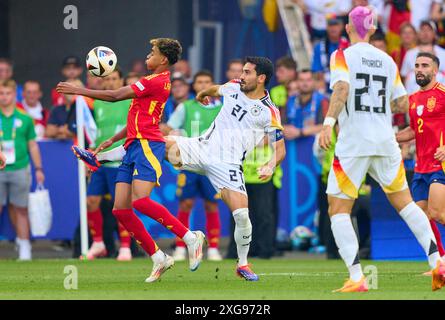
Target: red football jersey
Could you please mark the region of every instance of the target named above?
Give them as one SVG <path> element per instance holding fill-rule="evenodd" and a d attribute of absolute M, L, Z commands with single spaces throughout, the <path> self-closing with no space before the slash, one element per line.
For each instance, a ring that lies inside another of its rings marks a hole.
<path fill-rule="evenodd" d="M 438 147 L 444 144 L 445 124 L 445 87 L 438 82 L 432 89 L 424 91 L 420 90 L 413 94 L 409 98 L 409 102 L 410 127 L 415 131 L 417 160 L 415 167 L 415 172 L 422 173 L 428 173 L 440 170 L 442 166 L 440 162 L 434 159 L 434 155 Z"/>
<path fill-rule="evenodd" d="M 125 144 L 125 149 L 134 139 L 146 139 L 149 141 L 156 141 L 165 142 L 159 127 L 159 123 L 161 119 L 166 102 L 170 94 L 171 87 L 170 78 L 170 72 L 167 71 L 159 74 L 155 74 L 142 78 L 131 86 L 137 97 L 132 100 L 129 111 L 127 121 L 127 138 Z"/>

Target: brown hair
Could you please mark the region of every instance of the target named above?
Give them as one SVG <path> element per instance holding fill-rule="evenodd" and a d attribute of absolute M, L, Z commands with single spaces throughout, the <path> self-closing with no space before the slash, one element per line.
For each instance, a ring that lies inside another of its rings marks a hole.
<path fill-rule="evenodd" d="M 17 85 L 15 81 L 11 79 L 7 80 L 6 80 L 2 82 L 0 82 L 0 87 L 3 87 L 12 88 L 15 92 L 17 88 Z"/>
<path fill-rule="evenodd" d="M 169 63 L 169 65 L 174 65 L 180 58 L 182 52 L 182 48 L 181 44 L 177 40 L 169 38 L 158 38 L 150 40 L 150 44 L 157 47 L 161 53 L 163 55 L 168 59 Z"/>
<path fill-rule="evenodd" d="M 297 63 L 294 61 L 292 57 L 288 56 L 286 56 L 279 58 L 276 62 L 276 68 L 283 67 L 287 69 L 291 69 L 296 71 L 297 67 Z"/>

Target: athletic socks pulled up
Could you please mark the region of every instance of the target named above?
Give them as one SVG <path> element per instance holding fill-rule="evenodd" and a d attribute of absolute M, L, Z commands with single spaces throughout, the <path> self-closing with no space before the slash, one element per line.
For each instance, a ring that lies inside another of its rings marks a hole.
<path fill-rule="evenodd" d="M 331 227 L 340 255 L 345 263 L 349 271 L 351 280 L 357 283 L 363 276 L 363 274 L 359 258 L 359 246 L 357 237 L 353 227 L 351 219 L 350 214 L 344 213 L 340 213 L 332 216 L 331 219 Z"/>

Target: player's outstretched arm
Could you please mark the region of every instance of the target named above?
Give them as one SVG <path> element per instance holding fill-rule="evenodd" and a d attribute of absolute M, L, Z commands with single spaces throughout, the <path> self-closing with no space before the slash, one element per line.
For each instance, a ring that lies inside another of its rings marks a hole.
<path fill-rule="evenodd" d="M 415 139 L 415 131 L 410 127 L 408 127 L 400 131 L 396 134 L 396 139 L 398 143 L 403 143 L 408 142 L 414 139 Z"/>
<path fill-rule="evenodd" d="M 99 100 L 112 102 L 135 98 L 136 96 L 131 86 L 127 86 L 120 88 L 116 90 L 93 90 L 76 86 L 71 83 L 65 82 L 61 82 L 56 86 L 56 91 L 63 94 L 80 95 L 88 97 Z"/>
<path fill-rule="evenodd" d="M 280 140 L 273 143 L 272 142 L 272 146 L 274 150 L 271 160 L 267 163 L 259 168 L 258 169 L 259 178 L 264 181 L 269 179 L 272 176 L 275 169 L 284 159 L 286 154 L 286 151 L 284 139 L 280 139 Z"/>
<path fill-rule="evenodd" d="M 396 114 L 399 113 L 407 113 L 409 109 L 409 100 L 408 95 L 404 95 L 391 101 L 390 104 L 391 109 L 392 113 Z"/>
<path fill-rule="evenodd" d="M 208 97 L 219 97 L 221 96 L 219 92 L 220 85 L 215 85 L 205 90 L 200 91 L 197 95 L 196 98 L 197 101 L 203 104 L 208 104 Z"/>
<path fill-rule="evenodd" d="M 323 128 L 320 134 L 319 143 L 320 147 L 326 150 L 330 148 L 332 136 L 332 130 L 339 115 L 345 106 L 349 93 L 349 84 L 345 81 L 339 81 L 335 83 L 333 88 L 333 92 L 330 99 L 329 108 L 325 120 L 323 124 Z"/>

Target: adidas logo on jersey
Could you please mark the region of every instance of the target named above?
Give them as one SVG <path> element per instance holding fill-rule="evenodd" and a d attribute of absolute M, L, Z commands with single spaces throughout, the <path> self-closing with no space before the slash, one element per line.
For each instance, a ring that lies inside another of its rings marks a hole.
<path fill-rule="evenodd" d="M 230 95 L 230 97 L 236 100 L 238 99 L 238 94 L 232 94 L 234 95 Z"/>

